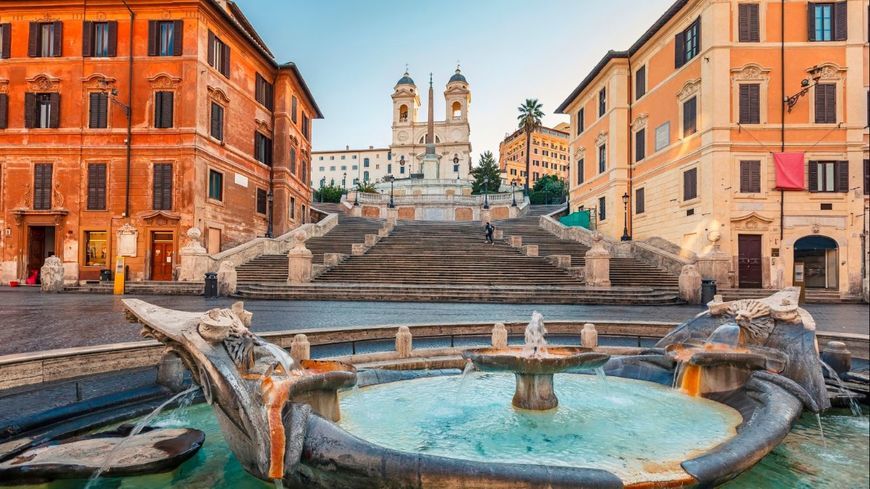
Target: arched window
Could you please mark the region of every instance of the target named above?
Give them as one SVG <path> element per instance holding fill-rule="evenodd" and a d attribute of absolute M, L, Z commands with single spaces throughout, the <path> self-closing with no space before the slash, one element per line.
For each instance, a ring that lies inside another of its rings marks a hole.
<path fill-rule="evenodd" d="M 452 115 L 454 119 L 461 119 L 462 115 L 462 106 L 460 102 L 459 101 L 455 101 L 452 105 Z"/>
<path fill-rule="evenodd" d="M 400 106 L 399 111 L 399 121 L 402 122 L 407 122 L 408 120 L 408 106 L 404 104 Z"/>

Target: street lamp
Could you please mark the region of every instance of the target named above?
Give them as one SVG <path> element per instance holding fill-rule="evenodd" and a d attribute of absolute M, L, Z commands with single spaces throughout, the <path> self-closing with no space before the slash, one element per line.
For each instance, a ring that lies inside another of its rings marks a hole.
<path fill-rule="evenodd" d="M 267 210 L 269 214 L 268 224 L 266 234 L 266 238 L 273 238 L 273 221 L 272 217 L 273 209 L 273 202 L 274 198 L 271 188 L 267 194 Z"/>
<path fill-rule="evenodd" d="M 817 85 L 822 75 L 822 68 L 818 66 L 814 66 L 809 71 L 810 77 L 812 81 L 808 78 L 803 79 L 801 82 L 801 90 L 793 95 L 784 97 L 784 103 L 787 107 L 788 112 L 791 113 L 794 107 L 802 96 L 806 95 L 812 86 Z"/>
<path fill-rule="evenodd" d="M 389 208 L 395 208 L 394 201 L 394 191 L 393 193 L 394 186 L 394 182 L 395 178 L 391 173 L 391 175 L 387 175 L 386 179 L 387 178 L 391 184 L 390 191 L 390 195 Z"/>
<path fill-rule="evenodd" d="M 488 176 L 485 176 L 483 181 L 484 187 L 484 197 L 485 197 L 483 209 L 489 209 L 488 198 L 488 188 L 489 180 Z"/>
<path fill-rule="evenodd" d="M 323 198 L 323 190 L 325 186 L 325 180 L 326 180 L 325 176 L 321 178 L 320 183 L 319 201 L 322 203 L 324 202 Z"/>
<path fill-rule="evenodd" d="M 627 226 L 627 208 L 629 200 L 629 195 L 627 192 L 622 196 L 622 200 L 624 204 L 624 229 L 623 234 L 621 238 L 622 241 L 630 241 L 633 239 L 629 234 Z"/>
<path fill-rule="evenodd" d="M 517 207 L 516 194 L 516 181 L 515 179 L 511 181 L 512 197 L 512 207 Z"/>
<path fill-rule="evenodd" d="M 342 184 L 342 188 L 346 193 L 346 179 L 347 173 L 345 172 L 343 173 Z"/>
<path fill-rule="evenodd" d="M 361 188 L 360 184 L 358 179 L 354 179 L 354 183 L 356 186 L 355 193 L 354 206 L 357 207 L 359 206 L 359 199 L 358 199 Z"/>

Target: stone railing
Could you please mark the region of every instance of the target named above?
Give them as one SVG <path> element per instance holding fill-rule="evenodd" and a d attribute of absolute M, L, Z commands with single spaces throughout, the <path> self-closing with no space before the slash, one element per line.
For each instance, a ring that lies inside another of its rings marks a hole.
<path fill-rule="evenodd" d="M 486 200 L 491 205 L 511 204 L 513 200 L 512 193 L 496 193 L 498 194 L 480 195 L 444 195 L 432 194 L 410 195 L 394 195 L 393 199 L 394 205 L 433 204 L 440 204 L 482 206 Z M 373 205 L 387 205 L 390 201 L 390 194 L 370 193 L 363 193 L 349 192 L 343 202 Z M 524 197 L 521 191 L 515 192 L 518 207 L 523 203 Z"/>
<path fill-rule="evenodd" d="M 223 262 L 228 262 L 238 266 L 262 255 L 273 254 L 286 254 L 296 243 L 294 235 L 300 231 L 304 231 L 307 239 L 324 235 L 334 228 L 338 223 L 338 214 L 330 214 L 318 222 L 305 224 L 275 238 L 260 237 L 224 251 L 213 255 L 208 254 L 205 249 L 199 242 L 200 233 L 198 229 L 193 228 L 188 233 L 191 242 L 181 250 L 181 271 L 179 275 L 179 281 L 202 282 L 205 272 L 217 272 Z"/>

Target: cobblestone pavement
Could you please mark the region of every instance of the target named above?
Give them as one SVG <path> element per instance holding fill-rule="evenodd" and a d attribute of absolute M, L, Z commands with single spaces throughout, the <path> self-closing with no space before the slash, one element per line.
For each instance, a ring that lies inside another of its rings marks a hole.
<path fill-rule="evenodd" d="M 479 321 L 486 322 L 527 320 L 533 310 L 539 310 L 547 319 L 598 320 L 639 320 L 681 322 L 703 310 L 700 306 L 606 306 L 570 305 L 461 304 L 374 302 L 261 301 L 246 301 L 246 308 L 254 313 L 253 328 L 257 332 L 346 326 Z M 41 294 L 37 289 L 18 289 L 2 288 L 0 292 L 0 355 L 140 340 L 138 327 L 125 321 L 120 298 L 109 295 L 63 294 L 57 295 Z M 811 305 L 806 307 L 816 318 L 819 330 L 826 331 L 869 334 L 867 304 Z M 216 307 L 228 307 L 234 300 L 183 296 L 145 296 L 140 299 L 165 307 L 190 311 L 202 311 Z"/>

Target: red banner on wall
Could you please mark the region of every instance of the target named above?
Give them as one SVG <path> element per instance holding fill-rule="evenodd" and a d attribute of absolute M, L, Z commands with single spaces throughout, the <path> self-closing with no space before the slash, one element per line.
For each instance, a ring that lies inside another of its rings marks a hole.
<path fill-rule="evenodd" d="M 804 166 L 805 153 L 791 152 L 793 153 L 774 153 L 774 159 L 776 175 L 776 190 L 791 190 L 795 191 L 802 190 L 806 190 L 804 178 L 805 173 Z"/>

